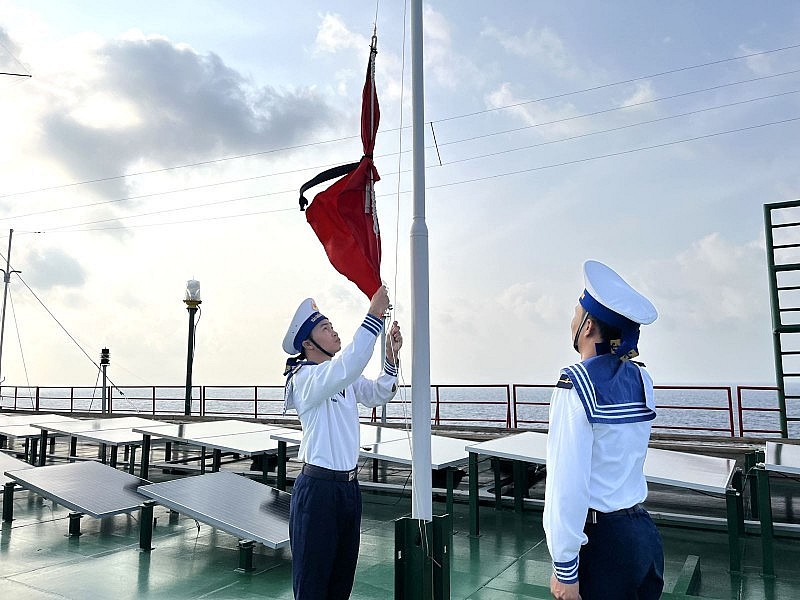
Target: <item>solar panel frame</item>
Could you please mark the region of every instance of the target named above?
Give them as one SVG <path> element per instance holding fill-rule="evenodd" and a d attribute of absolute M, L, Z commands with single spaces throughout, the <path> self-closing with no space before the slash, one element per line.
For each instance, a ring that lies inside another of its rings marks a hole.
<path fill-rule="evenodd" d="M 273 549 L 289 546 L 288 518 L 291 495 L 247 478 L 225 471 L 189 477 L 139 487 L 139 492 L 168 508 L 244 539 L 253 540 Z"/>
<path fill-rule="evenodd" d="M 136 489 L 151 482 L 94 461 L 86 461 L 10 471 L 5 471 L 5 475 L 23 487 L 55 502 L 75 512 L 89 515 L 95 518 L 103 518 L 119 514 L 128 513 L 138 510 L 147 497 L 137 492 Z"/>
<path fill-rule="evenodd" d="M 24 470 L 27 469 L 34 468 L 34 466 L 26 462 L 11 456 L 3 452 L 0 452 L 0 486 L 15 480 L 5 476 L 6 471 Z"/>

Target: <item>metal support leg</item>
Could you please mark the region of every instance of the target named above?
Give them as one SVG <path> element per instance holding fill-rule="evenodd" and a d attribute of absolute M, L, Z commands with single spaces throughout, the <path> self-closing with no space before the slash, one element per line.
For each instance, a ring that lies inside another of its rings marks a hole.
<path fill-rule="evenodd" d="M 240 540 L 238 544 L 239 546 L 239 565 L 236 572 L 247 573 L 254 571 L 253 562 L 253 552 L 255 544 L 254 540 Z"/>
<path fill-rule="evenodd" d="M 69 513 L 69 526 L 68 537 L 78 537 L 82 535 L 80 528 L 80 521 L 84 515 L 80 513 Z"/>
<path fill-rule="evenodd" d="M 446 470 L 446 497 L 447 515 L 453 515 L 453 506 L 454 496 L 453 492 L 454 484 L 454 467 L 447 467 Z"/>
<path fill-rule="evenodd" d="M 165 443 L 165 461 L 170 461 L 172 458 L 172 443 L 173 442 L 169 441 Z"/>
<path fill-rule="evenodd" d="M 214 449 L 212 455 L 212 472 L 217 472 L 220 470 L 221 462 L 221 450 L 217 449 Z"/>
<path fill-rule="evenodd" d="M 32 438 L 30 445 L 30 458 L 29 463 L 35 466 L 39 465 L 38 450 L 38 444 L 39 440 L 36 438 Z"/>
<path fill-rule="evenodd" d="M 147 500 L 140 507 L 140 517 L 139 521 L 140 535 L 139 547 L 143 551 L 148 552 L 152 550 L 153 524 L 153 508 L 156 504 L 155 501 Z"/>
<path fill-rule="evenodd" d="M 149 474 L 149 463 L 151 444 L 151 435 L 147 434 L 143 434 L 143 439 L 141 460 L 140 473 L 140 477 L 143 479 L 147 479 Z"/>
<path fill-rule="evenodd" d="M 277 482 L 276 482 L 278 490 L 285 491 L 286 489 L 286 471 L 287 449 L 287 444 L 283 441 L 279 441 L 278 446 Z"/>
<path fill-rule="evenodd" d="M 38 463 L 34 462 L 33 464 L 38 464 L 38 466 L 44 466 L 46 460 L 47 438 L 47 433 L 48 433 L 46 429 L 42 429 L 40 436 L 40 445 L 39 443 L 40 453 Z"/>
<path fill-rule="evenodd" d="M 205 475 L 206 471 L 206 447 L 202 446 L 201 449 L 201 458 L 200 473 Z"/>
<path fill-rule="evenodd" d="M 55 453 L 55 440 L 56 442 L 55 436 L 53 436 L 49 438 L 49 450 L 51 455 Z"/>
<path fill-rule="evenodd" d="M 110 465 L 112 468 L 116 468 L 117 464 L 118 456 L 118 446 L 112 446 L 111 448 Z M 105 444 L 103 444 L 104 450 L 103 454 L 105 459 Z"/>
<path fill-rule="evenodd" d="M 15 483 L 11 481 L 4 484 L 3 495 L 3 501 L 2 518 L 4 522 L 11 522 L 13 519 L 13 498 Z"/>
<path fill-rule="evenodd" d="M 762 573 L 767 576 L 774 576 L 774 562 L 773 543 L 774 533 L 770 486 L 769 481 L 769 473 L 762 464 L 756 468 L 758 488 L 759 504 L 759 516 L 761 527 L 762 557 Z"/>
<path fill-rule="evenodd" d="M 478 453 L 469 452 L 469 508 L 470 530 L 470 536 L 479 536 L 479 505 L 478 466 Z"/>
<path fill-rule="evenodd" d="M 514 494 L 515 512 L 522 512 L 524 503 L 523 504 L 524 495 L 527 485 L 527 464 L 521 461 L 513 460 L 513 467 L 514 489 Z"/>
<path fill-rule="evenodd" d="M 263 454 L 261 463 L 262 473 L 262 483 L 266 485 L 268 482 L 269 462 L 268 458 L 272 455 Z"/>
<path fill-rule="evenodd" d="M 129 472 L 131 475 L 135 474 L 135 462 L 136 446 L 130 446 L 129 449 Z"/>
<path fill-rule="evenodd" d="M 745 452 L 744 459 L 744 468 L 746 475 L 746 482 L 749 488 L 750 506 L 750 514 L 751 518 L 758 519 L 758 506 L 757 483 L 756 475 L 754 472 L 755 465 L 759 462 L 763 462 L 763 456 L 760 461 L 757 456 L 757 451 Z"/>
<path fill-rule="evenodd" d="M 77 438 L 71 435 L 70 440 L 70 451 L 69 449 L 70 457 L 69 462 L 75 462 L 75 458 L 71 458 L 77 456 Z"/>
<path fill-rule="evenodd" d="M 500 459 L 496 458 L 492 458 L 492 465 L 494 477 L 495 510 L 500 510 L 502 507 L 502 482 L 500 464 Z"/>
<path fill-rule="evenodd" d="M 742 559 L 741 544 L 744 533 L 744 515 L 741 508 L 742 504 L 741 499 L 742 494 L 740 486 L 737 490 L 735 472 L 732 480 L 732 484 L 725 492 L 725 502 L 727 510 L 728 526 L 728 550 L 730 554 L 730 567 L 732 573 L 741 573 L 742 569 Z M 741 470 L 737 470 L 740 476 L 738 479 L 741 487 Z"/>

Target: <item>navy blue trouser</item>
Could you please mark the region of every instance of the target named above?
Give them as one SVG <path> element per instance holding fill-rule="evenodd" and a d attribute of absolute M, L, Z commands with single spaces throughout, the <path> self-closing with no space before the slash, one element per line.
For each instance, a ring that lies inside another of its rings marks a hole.
<path fill-rule="evenodd" d="M 293 488 L 290 508 L 289 531 L 292 556 L 293 592 L 296 600 L 346 600 L 351 593 L 359 551 L 362 504 L 360 487 L 357 480 L 341 482 L 314 478 L 301 473 L 296 480 Z"/>
<path fill-rule="evenodd" d="M 585 525 L 584 531 L 588 537 L 588 543 L 583 546 L 580 552 L 579 567 L 580 594 L 583 600 L 657 600 L 662 595 L 664 559 L 661 537 L 648 513 L 641 507 L 627 513 L 600 515 L 597 523 Z"/>

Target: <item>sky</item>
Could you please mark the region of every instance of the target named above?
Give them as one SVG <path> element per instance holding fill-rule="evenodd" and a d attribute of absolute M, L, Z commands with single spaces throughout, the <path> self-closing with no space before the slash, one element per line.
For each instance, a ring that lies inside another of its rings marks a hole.
<path fill-rule="evenodd" d="M 111 348 L 110 379 L 119 386 L 182 385 L 185 381 L 188 318 L 183 299 L 186 280 L 199 279 L 203 301 L 197 326 L 193 381 L 197 385 L 277 385 L 282 381 L 284 332 L 298 304 L 310 295 L 347 341 L 369 307 L 365 295 L 332 268 L 297 204 L 297 189 L 323 168 L 359 159 L 358 120 L 360 93 L 374 26 L 378 37 L 376 75 L 382 119 L 374 157 L 382 179 L 376 186 L 383 250 L 382 273 L 405 336 L 403 380 L 411 383 L 411 64 L 407 7 L 400 1 L 215 2 L 0 0 L 0 71 L 31 77 L 0 76 L 0 254 L 5 257 L 12 228 L 11 274 L 0 372 L 4 385 L 91 386 L 97 382 L 100 348 Z M 581 265 L 587 258 L 605 261 L 654 302 L 661 317 L 641 331 L 640 354 L 658 384 L 774 384 L 774 370 L 762 205 L 800 198 L 797 152 L 800 126 L 800 4 L 790 1 L 717 3 L 681 1 L 554 2 L 449 0 L 424 4 L 426 219 L 429 232 L 431 382 L 442 384 L 554 383 L 561 368 L 576 361 L 568 327 L 583 284 Z M 365 373 L 378 375 L 377 359 Z"/>

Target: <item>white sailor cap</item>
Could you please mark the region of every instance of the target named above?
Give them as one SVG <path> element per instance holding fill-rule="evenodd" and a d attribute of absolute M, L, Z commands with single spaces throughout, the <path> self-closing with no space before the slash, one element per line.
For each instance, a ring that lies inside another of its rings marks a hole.
<path fill-rule="evenodd" d="M 653 323 L 658 317 L 657 310 L 649 300 L 633 288 L 612 269 L 604 264 L 593 260 L 587 260 L 583 266 L 585 289 L 579 300 L 582 307 L 592 316 L 622 331 L 622 338 L 617 345 L 612 344 L 612 352 L 623 358 L 636 356 L 640 325 Z"/>
<path fill-rule="evenodd" d="M 307 339 L 316 325 L 326 317 L 320 313 L 315 302 L 312 298 L 306 298 L 299 306 L 291 322 L 284 338 L 282 346 L 284 351 L 289 354 L 296 354 L 302 352 L 302 343 Z"/>

